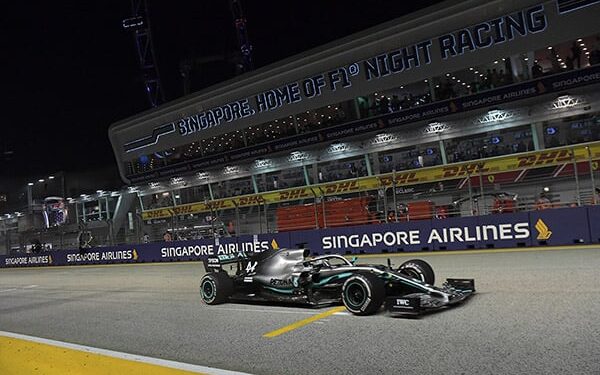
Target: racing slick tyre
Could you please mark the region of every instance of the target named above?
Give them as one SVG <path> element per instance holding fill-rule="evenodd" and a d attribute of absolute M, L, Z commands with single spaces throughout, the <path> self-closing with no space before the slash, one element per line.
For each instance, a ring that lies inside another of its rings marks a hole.
<path fill-rule="evenodd" d="M 204 303 L 211 305 L 220 304 L 226 302 L 229 297 L 233 294 L 234 288 L 233 281 L 226 272 L 212 272 L 207 274 L 201 279 L 200 286 L 200 294 Z"/>
<path fill-rule="evenodd" d="M 383 280 L 379 279 L 376 275 L 368 273 L 354 275 L 348 278 L 345 282 L 342 288 L 342 300 L 347 310 L 353 314 L 358 315 L 370 315 L 378 311 L 382 304 L 385 298 L 385 284 Z"/>
<path fill-rule="evenodd" d="M 413 259 L 405 262 L 398 268 L 398 271 L 403 274 L 414 279 L 420 280 L 425 283 L 430 285 L 434 285 L 435 281 L 435 275 L 432 267 L 426 262 L 422 260 L 417 259 Z"/>

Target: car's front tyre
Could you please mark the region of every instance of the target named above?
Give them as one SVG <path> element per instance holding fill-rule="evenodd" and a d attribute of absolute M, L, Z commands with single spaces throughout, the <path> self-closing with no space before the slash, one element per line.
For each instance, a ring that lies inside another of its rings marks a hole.
<path fill-rule="evenodd" d="M 373 274 L 366 273 L 362 274 L 357 274 L 350 277 L 346 280 L 342 288 L 342 300 L 347 310 L 356 315 L 370 315 L 378 311 L 382 304 L 385 298 L 385 282 Z"/>
<path fill-rule="evenodd" d="M 204 303 L 211 305 L 223 303 L 233 294 L 234 285 L 233 284 L 233 280 L 224 272 L 212 272 L 207 274 L 201 279 L 200 286 L 200 294 Z"/>
<path fill-rule="evenodd" d="M 409 277 L 423 282 L 430 285 L 434 285 L 435 281 L 435 274 L 432 267 L 426 262 L 422 260 L 418 259 L 413 259 L 403 263 L 398 269 L 399 272 Z"/>

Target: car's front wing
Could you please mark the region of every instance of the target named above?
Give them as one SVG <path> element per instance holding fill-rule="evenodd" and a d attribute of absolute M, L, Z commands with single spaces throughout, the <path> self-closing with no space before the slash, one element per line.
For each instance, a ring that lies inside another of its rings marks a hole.
<path fill-rule="evenodd" d="M 414 293 L 396 296 L 388 296 L 386 299 L 386 308 L 392 315 L 403 316 L 417 316 L 424 313 L 437 310 L 461 303 L 470 297 L 475 293 L 475 284 L 473 279 L 448 279 L 443 287 L 433 293 Z"/>

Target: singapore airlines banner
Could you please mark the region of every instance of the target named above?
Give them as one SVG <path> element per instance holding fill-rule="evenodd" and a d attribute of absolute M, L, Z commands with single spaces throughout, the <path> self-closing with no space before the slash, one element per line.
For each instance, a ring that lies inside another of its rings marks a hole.
<path fill-rule="evenodd" d="M 32 255 L 31 254 L 0 256 L 0 268 L 16 267 L 82 265 L 187 261 L 199 261 L 210 255 L 228 254 L 240 252 L 253 253 L 267 250 L 304 247 L 310 249 L 312 254 L 340 253 L 345 254 L 473 249 L 568 245 L 600 243 L 600 206 L 554 209 L 524 213 L 502 214 L 434 220 L 426 220 L 299 231 L 201 240 L 166 242 L 87 249 L 83 251 L 73 250 L 61 250 Z"/>

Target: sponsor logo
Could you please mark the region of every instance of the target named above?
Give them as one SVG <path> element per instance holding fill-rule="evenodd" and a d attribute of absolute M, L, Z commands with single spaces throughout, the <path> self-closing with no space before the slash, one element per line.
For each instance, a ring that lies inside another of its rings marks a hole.
<path fill-rule="evenodd" d="M 92 252 L 67 254 L 67 263 L 94 262 L 119 261 L 122 260 L 131 260 L 136 261 L 139 257 L 136 249 L 129 249 L 127 250 L 122 250 L 99 252 Z"/>
<path fill-rule="evenodd" d="M 367 297 L 364 303 L 361 307 L 360 310 L 364 312 L 369 305 L 371 301 L 370 294 L 370 290 L 369 293 L 369 297 Z"/>
<path fill-rule="evenodd" d="M 169 210 L 165 209 L 158 209 L 160 210 L 148 211 L 144 212 L 142 217 L 146 220 L 156 219 L 164 217 L 170 216 Z"/>
<path fill-rule="evenodd" d="M 280 248 L 276 240 L 273 238 L 271 242 L 271 245 L 272 249 L 277 250 Z"/>
<path fill-rule="evenodd" d="M 29 256 L 13 257 L 9 257 L 5 258 L 5 265 L 8 266 L 31 265 L 45 265 L 54 263 L 50 255 L 42 255 L 40 256 Z"/>
<path fill-rule="evenodd" d="M 255 273 L 256 267 L 258 264 L 258 262 L 256 261 L 249 261 L 247 265 L 245 271 L 249 274 Z"/>
<path fill-rule="evenodd" d="M 285 191 L 279 193 L 279 200 L 290 200 L 303 198 L 307 197 L 312 196 L 307 189 L 301 188 L 300 189 L 296 189 Z"/>
<path fill-rule="evenodd" d="M 381 177 L 380 181 L 382 185 L 389 186 L 393 185 L 395 180 L 395 184 L 404 184 L 408 183 L 417 182 L 420 180 L 416 172 L 405 172 L 403 173 L 396 173 L 395 176 L 391 176 Z"/>
<path fill-rule="evenodd" d="M 164 258 L 174 257 L 205 256 L 214 255 L 214 247 L 211 243 L 207 245 L 195 245 L 185 246 L 167 247 L 161 248 L 161 257 Z"/>
<path fill-rule="evenodd" d="M 261 196 L 245 196 L 247 197 L 243 197 L 239 198 L 238 203 L 241 206 L 252 205 L 256 205 L 260 204 L 265 201 L 264 200 Z"/>
<path fill-rule="evenodd" d="M 228 201 L 224 200 L 219 200 L 221 201 L 215 201 L 209 202 L 207 206 L 210 208 L 215 209 L 219 209 L 228 208 L 230 205 Z"/>
<path fill-rule="evenodd" d="M 541 152 L 536 154 L 520 157 L 518 157 L 518 168 L 527 167 L 547 165 L 551 165 L 571 160 L 570 150 L 558 150 L 546 152 Z"/>
<path fill-rule="evenodd" d="M 321 238 L 321 243 L 324 250 L 353 248 L 351 249 L 377 248 L 383 246 L 390 247 L 408 245 L 419 245 L 423 243 L 431 244 L 435 243 L 444 244 L 494 240 L 511 240 L 526 239 L 530 237 L 529 223 L 525 222 L 517 223 L 488 224 L 472 226 L 434 228 L 423 233 L 419 230 L 378 232 L 358 234 L 325 236 Z"/>
<path fill-rule="evenodd" d="M 349 182 L 345 182 L 325 185 L 323 190 L 325 194 L 329 195 L 330 194 L 342 193 L 347 192 L 354 191 L 359 189 L 358 182 L 359 181 L 351 181 Z"/>
<path fill-rule="evenodd" d="M 485 164 L 481 163 L 470 163 L 462 165 L 456 166 L 444 167 L 442 176 L 443 178 L 458 177 L 467 177 L 465 176 L 486 172 L 490 169 L 488 168 L 484 168 Z"/>
<path fill-rule="evenodd" d="M 543 241 L 547 240 L 552 236 L 552 232 L 542 219 L 541 218 L 535 223 L 535 228 L 538 232 L 537 240 Z"/>
<path fill-rule="evenodd" d="M 410 301 L 406 299 L 396 299 L 396 305 L 399 306 L 407 307 L 410 306 Z"/>
<path fill-rule="evenodd" d="M 291 278 L 287 279 L 281 279 L 271 278 L 270 280 L 270 284 L 273 286 L 293 286 L 294 284 Z"/>

